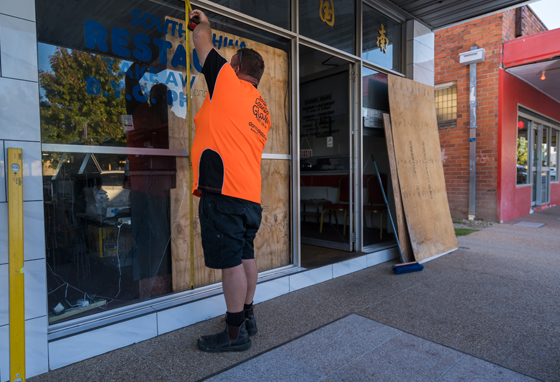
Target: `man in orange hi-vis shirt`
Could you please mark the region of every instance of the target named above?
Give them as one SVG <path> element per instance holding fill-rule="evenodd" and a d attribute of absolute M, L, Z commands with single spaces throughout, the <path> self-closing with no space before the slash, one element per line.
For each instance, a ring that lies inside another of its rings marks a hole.
<path fill-rule="evenodd" d="M 199 349 L 209 352 L 242 351 L 251 347 L 249 336 L 258 333 L 253 311 L 253 297 L 255 292 L 258 272 L 254 254 L 253 242 L 260 225 L 262 216 L 261 199 L 261 158 L 270 127 L 270 118 L 267 106 L 257 87 L 264 71 L 264 62 L 260 54 L 251 49 L 243 48 L 234 55 L 230 63 L 215 50 L 212 41 L 212 31 L 207 17 L 201 10 L 195 10 L 190 13 L 190 18 L 199 17 L 199 24 L 194 28 L 193 37 L 195 47 L 208 88 L 208 94 L 194 120 L 196 131 L 192 149 L 193 181 L 193 194 L 201 197 L 199 208 L 202 242 L 206 267 L 222 270 L 222 281 L 227 310 L 225 331 L 200 337 L 197 342 Z"/>

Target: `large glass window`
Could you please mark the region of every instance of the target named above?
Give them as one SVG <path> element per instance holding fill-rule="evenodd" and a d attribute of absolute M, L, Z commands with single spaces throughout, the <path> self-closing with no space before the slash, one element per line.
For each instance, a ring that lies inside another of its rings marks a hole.
<path fill-rule="evenodd" d="M 186 62 L 187 55 L 184 4 L 146 1 L 127 2 L 104 0 L 86 3 L 60 0 L 37 0 L 37 13 L 41 125 L 43 148 L 43 180 L 46 240 L 49 323 L 56 323 L 166 294 L 221 281 L 214 272 L 208 272 L 204 266 L 197 216 L 193 225 L 195 242 L 189 243 L 189 202 L 187 104 L 192 99 L 192 116 L 196 114 L 207 94 L 207 89 L 197 54 L 192 54 L 191 78 L 187 77 Z M 264 153 L 289 155 L 289 41 L 208 12 L 213 28 L 213 43 L 219 53 L 229 60 L 242 47 L 254 48 L 264 57 L 266 67 L 259 89 L 267 102 L 273 125 Z M 263 222 L 255 243 L 257 262 L 261 271 L 291 263 L 289 249 L 289 160 L 263 159 Z M 191 264 L 189 245 L 193 245 L 195 274 L 191 281 L 187 264 Z M 280 238 L 272 245 L 265 245 L 270 236 Z M 186 94 L 187 80 L 192 84 L 191 97 Z M 195 211 L 199 203 L 195 197 Z"/>
<path fill-rule="evenodd" d="M 401 72 L 402 30 L 401 24 L 397 23 L 368 5 L 364 4 L 362 17 L 363 23 L 363 47 L 362 58 L 382 67 Z"/>
<path fill-rule="evenodd" d="M 299 0 L 299 28 L 302 35 L 310 38 L 343 51 L 354 54 L 355 52 L 355 0 Z"/>
<path fill-rule="evenodd" d="M 517 184 L 520 185 L 529 184 L 529 179 L 528 175 L 529 171 L 529 141 L 530 121 L 523 117 L 519 117 L 518 121 L 517 130 L 517 165 L 516 169 L 517 179 Z"/>
<path fill-rule="evenodd" d="M 290 0 L 238 0 L 234 1 L 230 0 L 211 0 L 211 1 L 234 10 L 285 29 L 290 29 Z"/>

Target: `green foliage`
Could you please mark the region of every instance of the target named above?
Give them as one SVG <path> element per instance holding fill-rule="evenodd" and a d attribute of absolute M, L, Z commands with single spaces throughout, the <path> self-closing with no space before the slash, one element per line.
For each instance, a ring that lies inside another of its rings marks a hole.
<path fill-rule="evenodd" d="M 124 76 L 118 74 L 121 61 L 117 60 L 112 65 L 110 71 L 107 63 L 100 56 L 84 52 L 57 47 L 55 52 L 50 59 L 51 71 L 39 70 L 39 79 L 42 90 L 40 99 L 42 138 L 44 143 L 80 143 L 94 145 L 126 145 L 126 136 L 123 131 L 121 115 L 126 114 L 124 91 L 121 91 L 119 99 L 110 83 L 119 84 Z M 100 83 L 101 95 L 89 95 L 86 90 L 87 84 L 85 79 L 89 76 L 96 77 Z M 108 97 L 103 96 L 104 91 L 108 93 Z"/>
<path fill-rule="evenodd" d="M 456 236 L 463 236 L 479 231 L 474 229 L 461 228 L 454 228 Z"/>
<path fill-rule="evenodd" d="M 518 137 L 517 142 L 517 164 L 520 165 L 527 165 L 528 161 L 528 141 L 525 139 L 522 140 L 521 137 Z"/>

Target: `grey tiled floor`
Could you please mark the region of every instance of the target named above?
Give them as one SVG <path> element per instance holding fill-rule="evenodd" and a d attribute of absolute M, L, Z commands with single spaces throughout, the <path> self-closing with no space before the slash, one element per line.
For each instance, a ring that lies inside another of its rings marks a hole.
<path fill-rule="evenodd" d="M 351 314 L 320 329 L 214 376 L 207 380 L 213 382 L 239 380 L 248 381 L 300 381 L 304 382 L 333 381 L 449 381 L 528 382 L 537 380 L 529 377 L 410 334 L 401 331 L 356 314 Z"/>

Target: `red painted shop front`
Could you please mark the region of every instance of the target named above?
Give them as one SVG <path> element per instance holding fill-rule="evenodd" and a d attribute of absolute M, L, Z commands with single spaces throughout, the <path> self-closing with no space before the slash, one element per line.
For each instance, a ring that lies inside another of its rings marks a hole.
<path fill-rule="evenodd" d="M 560 204 L 560 187 L 558 170 L 560 127 L 560 61 L 559 57 L 560 53 L 560 29 L 559 29 L 504 43 L 503 66 L 499 74 L 499 111 L 498 202 L 498 221 L 506 221 L 517 218 L 536 211 Z"/>

